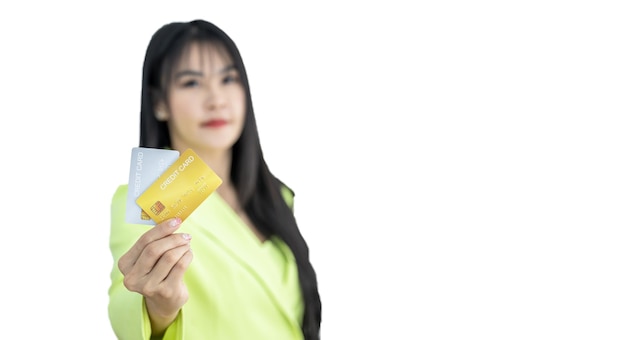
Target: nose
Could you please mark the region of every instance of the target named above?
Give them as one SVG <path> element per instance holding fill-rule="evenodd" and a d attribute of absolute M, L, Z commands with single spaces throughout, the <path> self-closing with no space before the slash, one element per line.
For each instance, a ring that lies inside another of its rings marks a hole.
<path fill-rule="evenodd" d="M 227 99 L 224 90 L 218 85 L 214 85 L 209 87 L 208 88 L 205 98 L 205 104 L 208 109 L 213 110 L 221 108 L 225 106 Z"/>

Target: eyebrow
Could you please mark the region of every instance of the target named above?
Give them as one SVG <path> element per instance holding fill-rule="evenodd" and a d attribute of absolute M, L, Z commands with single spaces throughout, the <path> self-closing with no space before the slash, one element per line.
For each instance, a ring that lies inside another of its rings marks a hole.
<path fill-rule="evenodd" d="M 202 76 L 205 74 L 201 71 L 193 70 L 183 70 L 176 72 L 174 75 L 174 79 L 178 79 L 185 76 Z M 220 74 L 224 74 L 229 72 L 232 70 L 237 70 L 235 66 L 233 65 L 228 65 L 220 70 L 218 73 Z"/>

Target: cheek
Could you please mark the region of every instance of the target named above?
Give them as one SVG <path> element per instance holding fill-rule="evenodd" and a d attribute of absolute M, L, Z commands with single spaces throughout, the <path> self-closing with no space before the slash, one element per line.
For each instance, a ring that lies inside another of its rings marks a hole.
<path fill-rule="evenodd" d="M 169 100 L 169 108 L 172 114 L 177 114 L 180 112 L 184 112 L 185 110 L 184 105 L 185 101 L 181 96 L 175 95 L 176 96 L 171 96 Z"/>
<path fill-rule="evenodd" d="M 246 108 L 246 102 L 245 95 L 243 90 L 241 90 L 233 94 L 233 100 L 234 108 L 239 119 L 243 120 L 245 116 Z"/>
<path fill-rule="evenodd" d="M 191 96 L 177 96 L 170 99 L 170 109 L 173 117 L 187 117 L 192 116 L 194 112 L 196 107 L 201 107 L 195 98 Z"/>

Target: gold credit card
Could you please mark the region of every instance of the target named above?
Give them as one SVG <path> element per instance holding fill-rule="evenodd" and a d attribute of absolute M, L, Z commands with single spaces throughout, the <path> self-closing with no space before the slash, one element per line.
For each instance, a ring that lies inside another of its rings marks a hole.
<path fill-rule="evenodd" d="M 188 149 L 173 163 L 137 198 L 136 202 L 149 217 L 157 223 L 173 217 L 178 217 L 183 221 L 212 193 L 223 183 L 221 179 L 192 149 Z"/>

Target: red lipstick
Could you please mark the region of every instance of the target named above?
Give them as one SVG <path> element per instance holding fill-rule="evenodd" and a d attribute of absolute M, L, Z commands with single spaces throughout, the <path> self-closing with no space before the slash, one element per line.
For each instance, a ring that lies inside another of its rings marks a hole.
<path fill-rule="evenodd" d="M 227 121 L 223 119 L 213 119 L 203 124 L 203 126 L 213 128 L 221 127 L 227 124 Z"/>

